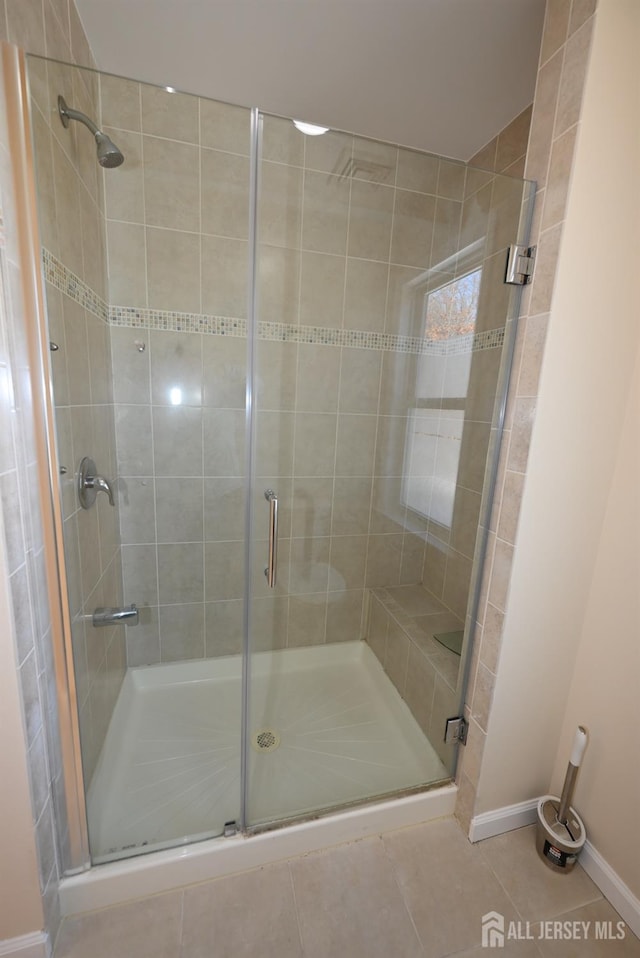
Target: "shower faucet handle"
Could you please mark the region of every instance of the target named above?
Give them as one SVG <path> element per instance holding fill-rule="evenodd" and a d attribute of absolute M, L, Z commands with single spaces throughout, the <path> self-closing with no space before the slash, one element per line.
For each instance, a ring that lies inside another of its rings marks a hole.
<path fill-rule="evenodd" d="M 98 492 L 101 491 L 106 493 L 111 506 L 115 506 L 113 490 L 111 483 L 106 479 L 98 475 L 95 463 L 90 457 L 84 457 L 81 462 L 79 467 L 77 487 L 79 500 L 82 508 L 87 509 L 91 508 L 94 503 Z"/>

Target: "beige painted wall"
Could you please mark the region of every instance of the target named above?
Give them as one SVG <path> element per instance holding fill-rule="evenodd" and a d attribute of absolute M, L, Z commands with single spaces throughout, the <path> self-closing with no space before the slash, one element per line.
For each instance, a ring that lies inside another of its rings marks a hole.
<path fill-rule="evenodd" d="M 640 725 L 640 698 L 638 694 L 640 670 L 640 600 L 638 590 L 640 579 L 640 449 L 638 442 L 640 423 L 640 348 L 619 445 L 591 587 L 552 780 L 552 791 L 556 794 L 561 787 L 571 740 L 576 726 L 582 722 L 590 730 L 590 741 L 577 787 L 575 803 L 589 828 L 589 838 L 630 888 L 640 893 L 640 840 L 633 826 L 640 804 L 640 766 L 634 741 L 635 731 Z"/>
<path fill-rule="evenodd" d="M 43 914 L 40 894 L 32 812 L 26 759 L 25 736 L 23 727 L 14 638 L 14 628 L 9 589 L 2 522 L 0 514 L 0 624 L 3 636 L 9 640 L 0 642 L 0 727 L 2 731 L 2 747 L 0 751 L 0 779 L 4 784 L 0 791 L 0 887 L 0 941 L 31 933 L 43 927 Z"/>
<path fill-rule="evenodd" d="M 628 711 L 637 681 L 637 662 L 631 662 L 623 628 L 637 613 L 635 590 L 618 589 L 619 603 L 613 602 L 607 580 L 624 569 L 624 550 L 616 544 L 612 523 L 629 504 L 617 501 L 613 493 L 629 488 L 630 479 L 616 472 L 616 456 L 632 455 L 621 443 L 626 430 L 637 433 L 639 413 L 630 396 L 639 338 L 635 257 L 640 231 L 637 172 L 640 167 L 640 143 L 638 139 L 640 8 L 631 0 L 601 0 L 598 9 L 559 261 L 513 568 L 504 639 L 478 790 L 476 814 L 544 794 L 552 781 L 557 789 L 567 757 L 569 739 L 577 720 L 591 725 L 592 741 L 577 799 L 600 852 L 638 894 L 637 857 L 619 825 L 621 815 L 616 809 L 611 826 L 604 826 L 603 796 L 586 798 L 587 787 L 596 772 L 596 759 L 607 762 L 596 773 L 602 783 L 618 780 L 628 748 L 618 729 L 634 726 Z M 638 799 L 626 783 L 624 802 L 637 809 Z M 604 656 L 613 672 L 610 683 L 601 680 Z M 606 637 L 595 625 L 608 612 Z M 582 683 L 599 679 L 597 697 Z M 631 407 L 632 422 L 624 422 Z"/>

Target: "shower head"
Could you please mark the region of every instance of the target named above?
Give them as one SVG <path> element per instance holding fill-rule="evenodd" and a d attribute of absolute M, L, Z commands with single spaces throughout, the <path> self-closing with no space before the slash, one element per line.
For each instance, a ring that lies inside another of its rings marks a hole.
<path fill-rule="evenodd" d="M 58 95 L 58 111 L 63 127 L 68 128 L 70 120 L 75 120 L 80 122 L 90 130 L 96 141 L 98 161 L 103 168 L 113 168 L 120 165 L 125 161 L 122 153 L 107 135 L 101 131 L 91 119 L 83 113 L 68 107 L 63 97 Z"/>
<path fill-rule="evenodd" d="M 107 135 L 99 131 L 95 136 L 97 147 L 97 153 L 98 161 L 103 168 L 113 168 L 121 165 L 124 161 L 124 156 L 118 148 Z"/>

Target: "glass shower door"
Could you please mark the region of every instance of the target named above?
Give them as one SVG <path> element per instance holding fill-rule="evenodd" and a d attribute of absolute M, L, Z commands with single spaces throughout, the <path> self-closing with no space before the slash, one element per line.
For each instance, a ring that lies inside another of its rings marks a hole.
<path fill-rule="evenodd" d="M 243 611 L 246 576 L 244 553 L 246 333 L 248 286 L 250 110 L 30 56 L 29 61 L 33 134 L 50 340 L 58 347 L 51 354 L 60 495 L 78 715 L 92 861 L 102 862 L 222 834 L 227 822 L 241 819 L 241 766 Z M 100 168 L 92 135 L 77 123 L 64 128 L 55 109 L 59 95 L 105 130 L 125 156 L 120 167 Z M 101 493 L 91 509 L 83 509 L 76 493 L 78 465 L 88 455 L 113 488 L 113 504 Z M 128 607 L 138 607 L 138 624 L 97 627 L 93 612 Z"/>
<path fill-rule="evenodd" d="M 252 565 L 247 732 L 246 824 L 250 829 L 444 781 L 454 774 L 457 746 L 443 742 L 446 719 L 462 711 L 492 482 L 489 464 L 495 457 L 519 295 L 503 283 L 507 244 L 526 239 L 530 200 L 524 182 L 468 168 L 463 164 L 340 132 L 308 137 L 286 118 L 260 116 L 255 372 Z"/>

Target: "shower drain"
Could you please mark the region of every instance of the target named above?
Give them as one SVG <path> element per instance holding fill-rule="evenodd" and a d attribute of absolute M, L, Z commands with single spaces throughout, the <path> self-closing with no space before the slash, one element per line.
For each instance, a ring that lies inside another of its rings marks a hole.
<path fill-rule="evenodd" d="M 254 733 L 251 740 L 252 747 L 259 753 L 263 753 L 273 751 L 280 745 L 280 737 L 277 731 L 271 728 L 263 728 Z"/>

